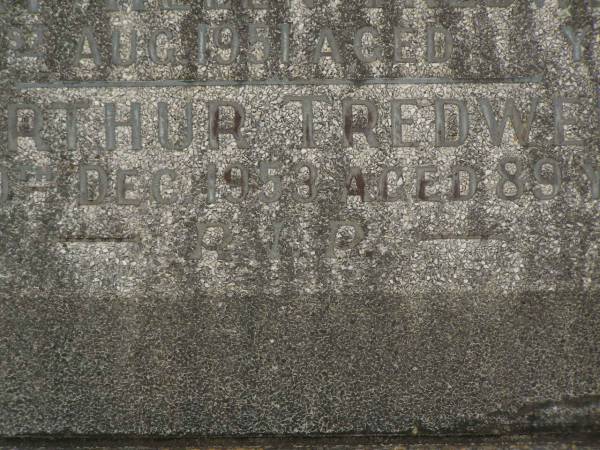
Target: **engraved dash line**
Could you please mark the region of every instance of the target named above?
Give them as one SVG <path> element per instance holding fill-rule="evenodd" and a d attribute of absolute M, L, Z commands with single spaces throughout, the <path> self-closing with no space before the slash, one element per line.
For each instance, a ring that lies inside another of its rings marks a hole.
<path fill-rule="evenodd" d="M 15 86 L 18 90 L 41 89 L 73 89 L 96 88 L 167 88 L 190 87 L 236 87 L 259 86 L 349 86 L 359 87 L 364 86 L 391 85 L 452 85 L 469 84 L 478 85 L 501 84 L 537 84 L 543 82 L 543 75 L 534 75 L 532 76 L 517 76 L 475 79 L 443 77 L 413 77 L 391 78 L 380 78 L 360 80 L 324 79 L 291 80 L 281 79 L 255 80 L 127 80 L 120 81 L 96 80 L 37 82 L 18 82 Z"/>
<path fill-rule="evenodd" d="M 60 242 L 67 243 L 97 244 L 102 243 L 110 243 L 123 244 L 132 243 L 139 244 L 140 242 L 139 238 L 134 236 L 98 237 L 85 237 L 74 236 L 70 237 L 63 237 L 59 239 Z"/>
<path fill-rule="evenodd" d="M 507 240 L 506 236 L 500 235 L 471 235 L 449 234 L 436 234 L 432 235 L 421 235 L 420 238 L 421 241 L 429 242 L 434 241 L 494 241 L 494 240 L 498 241 L 502 240 L 503 241 Z"/>

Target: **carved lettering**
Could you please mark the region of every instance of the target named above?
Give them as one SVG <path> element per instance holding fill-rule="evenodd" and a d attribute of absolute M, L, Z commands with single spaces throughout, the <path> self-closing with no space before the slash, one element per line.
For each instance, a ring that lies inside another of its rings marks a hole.
<path fill-rule="evenodd" d="M 181 151 L 186 149 L 192 144 L 193 138 L 193 108 L 191 103 L 187 103 L 185 107 L 185 120 L 186 124 L 182 133 L 183 137 L 180 141 L 174 143 L 169 137 L 169 112 L 168 105 L 163 102 L 159 102 L 158 106 L 159 128 L 159 139 L 163 148 L 170 150 Z"/>
<path fill-rule="evenodd" d="M 226 134 L 233 136 L 239 148 L 245 148 L 247 144 L 241 132 L 245 121 L 245 110 L 240 103 L 233 101 L 211 101 L 209 104 L 209 143 L 211 148 L 215 149 L 219 149 L 219 135 Z M 223 109 L 229 109 L 233 111 L 233 125 L 226 127 L 222 127 L 220 117 Z"/>
<path fill-rule="evenodd" d="M 499 121 L 495 115 L 489 100 L 482 97 L 479 101 L 480 108 L 486 120 L 487 125 L 490 132 L 492 142 L 496 147 L 501 145 L 506 126 L 509 119 L 515 131 L 516 137 L 520 145 L 528 145 L 531 125 L 535 118 L 539 99 L 533 98 L 528 112 L 525 118 L 517 108 L 513 99 L 508 99 L 505 104 L 504 113 Z"/>
<path fill-rule="evenodd" d="M 403 137 L 404 135 L 403 127 L 406 125 L 413 125 L 415 121 L 411 118 L 407 118 L 403 116 L 403 107 L 408 106 L 417 107 L 417 100 L 413 99 L 404 99 L 400 100 L 392 100 L 392 142 L 394 147 L 414 147 L 418 145 L 418 141 L 405 141 Z"/>
<path fill-rule="evenodd" d="M 301 162 L 295 166 L 295 172 L 300 175 L 300 172 L 306 170 L 309 176 L 302 181 L 302 185 L 294 194 L 295 200 L 301 203 L 310 203 L 316 200 L 318 193 L 317 185 L 318 169 L 312 163 L 306 162 Z"/>
<path fill-rule="evenodd" d="M 464 144 L 467 140 L 469 129 L 469 116 L 467 107 L 465 102 L 460 100 L 436 99 L 435 103 L 436 113 L 435 117 L 436 135 L 436 147 L 458 147 Z M 455 138 L 448 138 L 447 121 L 446 107 L 451 106 L 458 110 L 458 124 Z"/>
<path fill-rule="evenodd" d="M 335 258 L 337 249 L 345 251 L 351 250 L 357 248 L 364 239 L 365 238 L 364 229 L 360 223 L 353 221 L 333 221 L 330 225 L 329 243 L 326 256 L 329 258 Z M 349 241 L 345 235 L 344 240 L 340 240 L 340 231 L 350 236 Z"/>
<path fill-rule="evenodd" d="M 478 180 L 475 172 L 472 168 L 460 165 L 453 167 L 451 175 L 452 181 L 452 193 L 450 197 L 451 201 L 467 201 L 472 199 L 476 194 L 478 186 Z M 463 189 L 461 179 L 462 174 L 467 174 L 467 185 L 466 189 Z"/>
<path fill-rule="evenodd" d="M 427 28 L 427 61 L 430 63 L 437 63 L 437 64 L 446 62 L 450 60 L 452 56 L 454 45 L 454 41 L 452 36 L 449 31 L 440 25 L 434 24 L 430 24 Z M 441 51 L 438 51 L 439 38 L 440 34 L 442 38 Z"/>
<path fill-rule="evenodd" d="M 50 105 L 50 109 L 63 110 L 66 112 L 66 128 L 67 138 L 66 136 L 67 148 L 70 150 L 76 150 L 78 142 L 78 134 L 79 114 L 81 110 L 91 108 L 91 102 L 87 101 L 81 101 L 79 102 L 69 103 L 55 102 Z"/>
<path fill-rule="evenodd" d="M 569 43 L 572 47 L 572 56 L 573 62 L 581 62 L 583 53 L 583 43 L 584 31 L 577 29 L 575 29 L 569 25 L 565 25 L 562 29 L 564 35 L 567 39 Z"/>
<path fill-rule="evenodd" d="M 97 41 L 93 29 L 89 27 L 84 27 L 78 40 L 75 48 L 75 52 L 73 58 L 73 64 L 77 66 L 81 64 L 81 59 L 91 59 L 96 66 L 102 66 L 102 60 Z M 86 44 L 90 51 L 86 53 Z"/>
<path fill-rule="evenodd" d="M 226 196 L 227 200 L 232 203 L 240 203 L 247 197 L 249 190 L 249 176 L 247 168 L 240 164 L 233 164 L 226 167 L 224 173 L 224 178 L 228 186 L 239 188 L 240 192 L 239 196 L 236 196 L 229 192 Z M 239 177 L 236 181 L 234 177 L 234 171 L 239 172 Z"/>
<path fill-rule="evenodd" d="M 346 178 L 345 187 L 345 198 L 354 196 L 359 197 L 362 202 L 365 202 L 367 198 L 366 189 L 366 182 L 361 169 L 357 167 L 353 167 L 350 171 Z"/>
<path fill-rule="evenodd" d="M 285 103 L 296 102 L 301 104 L 302 112 L 303 148 L 317 148 L 314 135 L 314 126 L 313 103 L 316 102 L 328 102 L 327 98 L 323 96 L 284 96 Z"/>
<path fill-rule="evenodd" d="M 117 136 L 116 132 L 117 128 L 129 128 L 131 132 L 131 146 L 132 150 L 142 150 L 141 119 L 141 107 L 140 103 L 135 102 L 131 104 L 129 118 L 124 120 L 118 121 L 116 117 L 117 115 L 117 109 L 115 103 L 109 103 L 105 104 L 105 116 L 106 150 L 115 150 L 117 147 Z"/>
<path fill-rule="evenodd" d="M 98 206 L 105 202 L 108 185 L 108 177 L 106 172 L 102 167 L 95 165 L 86 165 L 81 166 L 79 170 L 79 179 L 80 193 L 79 204 L 82 205 Z M 96 173 L 95 182 L 96 188 L 95 196 L 90 189 L 90 173 Z"/>
<path fill-rule="evenodd" d="M 374 131 L 377 125 L 378 119 L 378 112 L 375 103 L 371 101 L 362 100 L 344 99 L 343 104 L 344 130 L 343 139 L 345 148 L 354 146 L 354 134 L 359 133 L 363 134 L 367 140 L 370 147 L 379 148 L 379 141 Z M 367 114 L 366 123 L 358 124 L 355 122 L 353 112 L 355 106 L 361 106 L 367 109 Z"/>
<path fill-rule="evenodd" d="M 203 257 L 203 251 L 205 250 L 217 252 L 221 258 L 223 253 L 232 242 L 233 238 L 232 230 L 229 226 L 216 222 L 203 222 L 198 224 L 198 236 L 195 250 L 191 254 L 190 259 L 195 260 L 201 260 Z M 206 240 L 208 233 L 215 234 L 214 231 L 220 231 L 221 236 L 219 237 L 212 236 L 210 240 Z"/>
<path fill-rule="evenodd" d="M 419 201 L 426 202 L 441 202 L 442 200 L 441 194 L 439 193 L 432 194 L 428 193 L 427 188 L 431 186 L 432 182 L 431 178 L 429 178 L 429 175 L 436 174 L 438 170 L 436 166 L 421 166 L 417 167 L 416 172 L 416 188 L 416 196 Z"/>
<path fill-rule="evenodd" d="M 8 171 L 5 167 L 0 167 L 0 205 L 3 205 L 7 203 L 9 198 L 9 184 Z"/>
<path fill-rule="evenodd" d="M 152 178 L 151 187 L 152 195 L 154 199 L 158 204 L 163 205 L 168 205 L 173 204 L 177 202 L 177 198 L 175 194 L 168 197 L 163 196 L 162 185 L 162 181 L 164 177 L 169 177 L 173 182 L 178 178 L 177 174 L 174 170 L 170 169 L 161 169 L 153 174 Z"/>
<path fill-rule="evenodd" d="M 30 138 L 34 140 L 35 145 L 38 150 L 47 150 L 48 146 L 41 136 L 41 132 L 44 125 L 44 120 L 41 108 L 39 106 L 31 104 L 9 104 L 8 109 L 8 150 L 13 152 L 18 150 L 19 138 Z M 34 116 L 19 124 L 19 112 L 29 111 Z"/>
<path fill-rule="evenodd" d="M 327 57 L 339 64 L 343 63 L 343 59 L 341 54 L 340 49 L 331 29 L 324 28 L 320 30 L 317 43 L 313 53 L 313 63 L 317 64 L 321 61 L 323 57 Z"/>
<path fill-rule="evenodd" d="M 404 183 L 402 169 L 398 167 L 386 167 L 383 171 L 380 180 L 379 189 L 381 201 L 386 202 L 406 201 L 408 198 L 404 187 Z M 390 178 L 392 175 L 396 178 L 397 182 L 401 182 L 401 186 L 397 188 L 398 192 L 396 193 L 390 189 Z"/>
<path fill-rule="evenodd" d="M 575 125 L 577 121 L 571 116 L 566 118 L 565 111 L 565 106 L 570 105 L 577 105 L 581 106 L 582 102 L 580 98 L 573 98 L 557 97 L 554 102 L 555 122 L 555 141 L 557 145 L 564 146 L 583 146 L 585 143 L 581 140 L 568 137 L 566 129 L 568 126 Z"/>
<path fill-rule="evenodd" d="M 534 166 L 534 179 L 540 184 L 551 187 L 551 192 L 547 193 L 545 191 L 542 187 L 535 187 L 533 193 L 538 200 L 551 200 L 557 196 L 562 186 L 562 171 L 557 161 L 547 158 L 545 158 L 538 161 Z M 543 169 L 551 167 L 551 174 L 548 176 Z"/>
<path fill-rule="evenodd" d="M 262 191 L 259 195 L 259 200 L 265 203 L 275 203 L 281 198 L 282 192 L 282 182 L 280 176 L 272 174 L 271 171 L 277 171 L 281 170 L 282 166 L 281 162 L 261 161 L 259 167 L 260 179 L 262 183 L 272 186 L 272 194 L 267 194 Z"/>
<path fill-rule="evenodd" d="M 135 189 L 135 185 L 129 182 L 130 178 L 139 177 L 139 171 L 135 169 L 124 170 L 120 169 L 117 172 L 116 182 L 117 200 L 117 204 L 121 205 L 138 206 L 141 204 L 141 199 L 136 197 L 131 197 L 127 194 Z"/>
<path fill-rule="evenodd" d="M 591 161 L 587 160 L 584 164 L 584 170 L 585 174 L 588 179 L 590 187 L 591 197 L 594 200 L 600 200 L 600 171 Z"/>

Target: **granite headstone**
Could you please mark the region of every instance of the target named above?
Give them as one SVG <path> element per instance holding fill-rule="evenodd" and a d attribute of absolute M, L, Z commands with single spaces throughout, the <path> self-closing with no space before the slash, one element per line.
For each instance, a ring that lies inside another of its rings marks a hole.
<path fill-rule="evenodd" d="M 33 0 L 0 2 L 0 437 L 56 436 L 441 435 L 600 430 L 600 153 L 598 0 L 244 0 L 165 0 L 99 1 Z"/>

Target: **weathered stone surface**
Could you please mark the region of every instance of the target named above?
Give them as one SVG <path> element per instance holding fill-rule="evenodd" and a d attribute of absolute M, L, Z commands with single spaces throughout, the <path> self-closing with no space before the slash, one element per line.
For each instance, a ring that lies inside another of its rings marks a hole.
<path fill-rule="evenodd" d="M 441 2 L 384 0 L 307 1 L 233 2 L 232 9 L 211 9 L 203 2 L 90 2 L 42 0 L 38 2 L 7 2 L 1 7 L 0 90 L 0 435 L 132 435 L 141 436 L 363 434 L 468 434 L 599 429 L 600 394 L 599 208 L 600 204 L 597 1 Z M 137 61 L 127 65 L 137 35 Z"/>
<path fill-rule="evenodd" d="M 597 449 L 597 437 L 586 433 L 579 435 L 568 434 L 560 436 L 549 434 L 519 436 L 483 437 L 445 437 L 441 438 L 355 436 L 347 437 L 303 437 L 249 438 L 149 439 L 134 438 L 124 439 L 107 439 L 103 440 L 74 438 L 59 439 L 39 438 L 33 439 L 24 444 L 22 440 L 8 440 L 0 441 L 0 450 L 16 449 L 7 442 L 17 442 L 19 450 L 71 449 L 86 450 L 107 450 L 117 448 L 125 450 L 284 450 L 292 449 L 301 450 L 450 450 L 494 450 L 498 449 L 519 450 L 549 449 L 554 450 L 580 450 Z"/>

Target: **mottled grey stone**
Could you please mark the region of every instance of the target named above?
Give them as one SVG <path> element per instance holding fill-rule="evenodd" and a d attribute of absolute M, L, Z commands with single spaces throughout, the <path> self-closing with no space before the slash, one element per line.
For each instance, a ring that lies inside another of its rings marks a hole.
<path fill-rule="evenodd" d="M 210 9 L 205 2 L 0 1 L 0 436 L 206 436 L 362 434 L 451 435 L 586 431 L 600 430 L 600 188 L 597 1 L 450 2 L 383 0 L 232 2 L 232 10 Z M 138 33 L 137 61 L 128 58 L 133 29 Z M 180 10 L 163 10 L 179 2 Z"/>
<path fill-rule="evenodd" d="M 115 439 L 111 438 L 102 440 L 69 438 L 63 439 L 36 438 L 24 443 L 19 439 L 4 441 L 17 443 L 18 447 L 0 445 L 1 450 L 65 450 L 69 449 L 86 450 L 108 450 L 117 448 L 124 450 L 290 450 L 472 450 L 588 450 L 598 449 L 597 438 L 589 434 L 568 434 L 559 436 L 551 433 L 547 434 L 486 437 L 408 437 L 374 436 L 285 437 L 271 438 L 267 437 L 255 438 L 228 438 L 162 439 L 140 438 Z"/>

